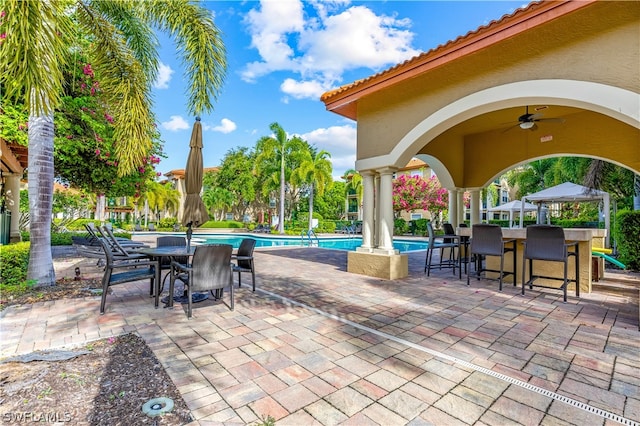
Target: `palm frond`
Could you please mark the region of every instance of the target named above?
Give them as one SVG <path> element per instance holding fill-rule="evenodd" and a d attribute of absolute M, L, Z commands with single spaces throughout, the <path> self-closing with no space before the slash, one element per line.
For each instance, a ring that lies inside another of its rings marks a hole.
<path fill-rule="evenodd" d="M 176 38 L 179 49 L 190 85 L 188 90 L 189 96 L 187 107 L 192 114 L 197 115 L 213 110 L 213 102 L 217 97 L 223 83 L 227 68 L 226 57 L 226 51 L 220 32 L 213 21 L 211 12 L 189 0 L 154 0 L 144 3 L 149 19 L 162 30 L 168 32 Z"/>
<path fill-rule="evenodd" d="M 149 81 L 155 81 L 157 76 L 159 60 L 158 55 L 159 42 L 151 26 L 146 23 L 145 15 L 144 2 L 130 2 L 107 0 L 94 0 L 90 2 L 94 9 L 98 11 L 119 29 L 132 53 L 140 63 Z"/>
<path fill-rule="evenodd" d="M 52 114 L 55 107 L 59 104 L 63 83 L 63 71 L 65 54 L 69 40 L 73 39 L 73 29 L 67 8 L 68 2 L 56 0 L 38 1 L 4 0 L 1 7 L 5 15 L 0 24 L 0 33 L 7 34 L 0 46 L 0 83 L 4 88 L 6 98 L 22 99 L 32 115 L 45 115 Z"/>
<path fill-rule="evenodd" d="M 116 140 L 116 157 L 119 162 L 118 172 L 120 176 L 130 174 L 141 166 L 153 145 L 154 125 L 154 115 L 152 111 L 150 85 L 141 65 L 127 45 L 122 33 L 96 11 L 81 3 L 77 14 L 80 22 L 86 32 L 94 35 L 91 54 L 93 64 L 101 79 L 101 86 L 105 94 L 114 118 L 114 140 Z"/>

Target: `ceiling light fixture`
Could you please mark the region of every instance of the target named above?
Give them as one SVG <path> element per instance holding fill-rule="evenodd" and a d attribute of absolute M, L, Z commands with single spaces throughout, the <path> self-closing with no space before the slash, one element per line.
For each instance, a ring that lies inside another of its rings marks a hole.
<path fill-rule="evenodd" d="M 523 129 L 528 130 L 526 129 L 530 129 L 536 124 L 532 121 L 526 121 L 520 123 L 520 128 Z"/>

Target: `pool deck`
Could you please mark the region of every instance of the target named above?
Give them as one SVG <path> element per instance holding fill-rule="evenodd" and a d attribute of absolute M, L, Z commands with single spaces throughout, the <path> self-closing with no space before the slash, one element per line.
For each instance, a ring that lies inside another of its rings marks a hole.
<path fill-rule="evenodd" d="M 274 416 L 277 425 L 404 425 L 492 425 L 519 424 L 636 425 L 640 423 L 640 333 L 638 329 L 638 276 L 625 276 L 636 291 L 597 291 L 562 303 L 561 292 L 536 288 L 521 296 L 520 289 L 507 285 L 501 293 L 493 281 L 473 280 L 469 288 L 449 271 L 437 271 L 428 279 L 424 273 L 424 251 L 409 254 L 409 277 L 389 282 L 346 272 L 347 252 L 312 248 L 273 248 L 256 250 L 257 292 L 244 285 L 236 293 L 236 309 L 232 312 L 221 302 L 208 301 L 194 305 L 193 319 L 188 320 L 183 309 L 154 309 L 147 282 L 118 285 L 107 299 L 107 314 L 99 316 L 99 297 L 49 302 L 9 308 L 0 314 L 1 337 L 0 357 L 84 343 L 99 338 L 133 332 L 142 336 L 164 366 L 193 413 L 193 425 L 246 424 L 259 422 L 263 416 Z M 71 274 L 77 264 L 85 274 L 102 274 L 93 261 L 70 257 L 56 259 L 58 275 Z M 245 274 L 242 281 L 249 283 L 251 275 Z"/>

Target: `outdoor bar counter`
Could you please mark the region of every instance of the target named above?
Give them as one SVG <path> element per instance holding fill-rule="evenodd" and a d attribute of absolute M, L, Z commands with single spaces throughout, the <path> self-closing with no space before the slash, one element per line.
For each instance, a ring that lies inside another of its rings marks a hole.
<path fill-rule="evenodd" d="M 591 293 L 592 275 L 592 247 L 604 247 L 606 229 L 574 228 L 564 228 L 565 237 L 568 242 L 578 241 L 579 254 L 580 293 Z M 516 282 L 519 286 L 522 281 L 522 272 L 524 247 L 522 243 L 526 238 L 526 228 L 502 228 L 503 238 L 508 239 L 516 239 L 518 243 L 517 248 L 517 267 Z M 555 277 L 563 277 L 563 264 L 559 262 L 552 262 L 535 260 L 537 273 Z M 512 254 L 506 253 L 504 261 L 504 268 L 508 271 L 513 271 Z M 487 265 L 493 269 L 499 269 L 499 257 L 487 257 Z M 574 258 L 570 256 L 568 266 L 568 277 L 571 279 L 575 278 Z M 458 235 L 471 237 L 472 228 L 460 228 L 456 231 Z M 568 288 L 569 294 L 575 295 L 574 283 L 570 283 Z M 560 287 L 562 281 L 550 281 L 551 285 Z M 504 281 L 513 283 L 512 276 L 506 276 Z M 529 276 L 528 265 L 527 267 L 526 280 Z"/>

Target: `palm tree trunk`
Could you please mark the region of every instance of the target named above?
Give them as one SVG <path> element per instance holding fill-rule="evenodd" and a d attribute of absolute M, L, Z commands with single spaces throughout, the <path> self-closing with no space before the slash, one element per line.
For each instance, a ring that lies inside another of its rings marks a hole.
<path fill-rule="evenodd" d="M 284 150 L 284 146 L 281 153 L 281 161 L 280 184 L 280 214 L 278 226 L 278 230 L 279 234 L 284 234 L 284 226 L 285 204 L 285 171 Z"/>
<path fill-rule="evenodd" d="M 27 279 L 35 281 L 38 286 L 53 286 L 55 282 L 55 271 L 53 265 L 51 246 L 51 216 L 53 199 L 54 166 L 53 161 L 54 133 L 53 113 L 45 115 L 30 115 L 28 135 L 29 139 L 28 162 L 28 185 L 30 220 L 30 252 Z"/>
<path fill-rule="evenodd" d="M 314 186 L 312 183 L 309 198 L 309 212 L 308 229 L 311 230 L 313 229 L 313 208 L 314 190 Z"/>

